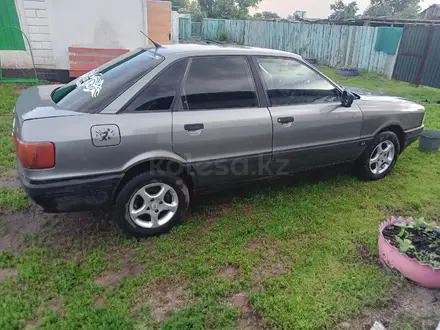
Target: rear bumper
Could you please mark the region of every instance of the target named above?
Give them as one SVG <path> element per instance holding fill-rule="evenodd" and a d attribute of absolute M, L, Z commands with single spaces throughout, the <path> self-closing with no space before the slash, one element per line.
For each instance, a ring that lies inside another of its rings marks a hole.
<path fill-rule="evenodd" d="M 29 182 L 19 170 L 20 181 L 26 193 L 35 203 L 43 207 L 44 211 L 49 213 L 82 211 L 101 210 L 107 210 L 111 208 L 113 203 L 113 197 L 118 184 L 123 175 L 108 175 L 88 178 L 61 180 L 39 183 L 33 182 Z"/>
<path fill-rule="evenodd" d="M 404 144 L 402 150 L 404 149 L 416 141 L 418 141 L 417 140 L 424 129 L 424 128 L 423 124 L 422 126 L 409 130 L 404 131 Z"/>

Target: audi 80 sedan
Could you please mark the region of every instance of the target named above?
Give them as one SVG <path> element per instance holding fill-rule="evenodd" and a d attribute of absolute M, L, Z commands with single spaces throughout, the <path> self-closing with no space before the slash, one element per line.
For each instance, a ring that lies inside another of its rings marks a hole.
<path fill-rule="evenodd" d="M 383 179 L 393 168 L 401 152 L 418 138 L 424 127 L 424 107 L 406 99 L 357 90 L 337 84 L 305 61 L 301 56 L 283 51 L 245 47 L 182 44 L 148 48 L 139 48 L 113 60 L 65 85 L 38 86 L 27 89 L 19 98 L 14 109 L 13 132 L 21 184 L 29 196 L 47 212 L 66 212 L 96 209 L 109 210 L 122 229 L 134 236 L 151 236 L 166 232 L 181 221 L 195 192 L 343 162 L 354 162 L 359 176 L 371 180 Z"/>

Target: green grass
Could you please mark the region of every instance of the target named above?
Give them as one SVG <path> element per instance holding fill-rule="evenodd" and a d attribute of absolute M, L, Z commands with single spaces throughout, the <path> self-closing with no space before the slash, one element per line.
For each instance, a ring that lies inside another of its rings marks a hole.
<path fill-rule="evenodd" d="M 22 189 L 19 188 L 13 189 L 2 187 L 0 187 L 0 209 L 4 208 L 4 209 L 12 207 L 12 208 L 17 209 L 23 209 L 29 206 L 29 202 L 25 194 Z"/>
<path fill-rule="evenodd" d="M 377 233 L 379 222 L 392 215 L 419 216 L 438 221 L 440 213 L 440 155 L 420 153 L 414 144 L 401 155 L 393 173 L 380 182 L 363 182 L 342 170 L 332 169 L 300 174 L 294 179 L 275 184 L 265 183 L 202 198 L 195 202 L 187 221 L 167 235 L 143 240 L 129 239 L 112 230 L 81 237 L 73 248 L 47 248 L 35 245 L 18 252 L 0 252 L 0 268 L 18 268 L 20 276 L 7 279 L 0 284 L 0 329 L 22 328 L 31 321 L 45 329 L 151 329 L 159 326 L 149 313 L 156 307 L 143 297 L 154 291 L 158 283 L 173 283 L 184 287 L 186 303 L 172 313 L 171 317 L 159 325 L 163 329 L 232 329 L 247 314 L 225 303 L 232 295 L 242 292 L 247 294 L 255 312 L 261 314 L 265 326 L 269 328 L 300 329 L 322 329 L 334 327 L 337 323 L 360 314 L 366 308 L 373 308 L 389 300 L 393 288 L 401 282 L 400 278 L 385 274 L 374 261 L 377 254 Z M 333 68 L 324 70 L 342 84 L 374 89 L 382 88 L 387 92 L 416 100 L 438 101 L 439 90 L 423 87 L 417 88 L 401 82 L 390 81 L 372 73 L 349 79 L 336 76 Z M 122 278 L 122 285 L 104 288 L 92 282 L 105 272 L 121 269 L 121 257 L 128 255 L 131 262 L 144 265 L 146 269 L 141 275 Z M 427 104 L 426 127 L 440 129 L 440 104 Z M 235 277 L 222 276 L 222 272 L 229 264 L 240 269 Z M 372 252 L 373 259 L 362 258 L 357 248 L 361 243 Z M 0 152 L 10 152 L 11 145 L 6 142 Z M 1 95 L 10 93 L 4 86 L 0 86 Z M 104 304 L 95 304 L 98 298 L 103 299 Z M 256 248 L 249 248 L 249 242 L 256 243 Z M 51 307 L 55 299 L 58 308 Z M 91 217 L 86 221 L 99 221 Z M 1 135 L 10 135 L 9 130 Z M 16 199 L 8 196 L 4 200 Z"/>

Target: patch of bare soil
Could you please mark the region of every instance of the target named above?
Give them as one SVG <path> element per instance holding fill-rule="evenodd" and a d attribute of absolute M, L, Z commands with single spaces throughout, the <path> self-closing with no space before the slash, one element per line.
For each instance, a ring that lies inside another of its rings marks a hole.
<path fill-rule="evenodd" d="M 240 311 L 240 316 L 238 322 L 237 329 L 263 329 L 263 319 L 261 313 L 254 311 L 252 307 L 251 303 L 246 293 L 237 293 L 230 297 L 227 301 L 227 303 Z"/>
<path fill-rule="evenodd" d="M 95 301 L 95 305 L 98 306 L 105 306 L 107 301 L 106 301 L 105 297 L 101 296 L 99 296 Z"/>
<path fill-rule="evenodd" d="M 241 216 L 252 216 L 255 212 L 252 206 L 248 204 L 243 207 L 238 208 L 234 208 L 233 200 L 229 203 L 221 204 L 216 205 L 213 207 L 203 211 L 196 211 L 190 210 L 188 217 L 189 219 L 202 218 L 209 222 L 218 222 L 224 214 L 231 213 Z"/>
<path fill-rule="evenodd" d="M 249 240 L 248 243 L 248 249 L 251 250 L 255 250 L 261 248 L 263 245 L 263 243 L 258 240 Z"/>
<path fill-rule="evenodd" d="M 6 278 L 10 278 L 18 275 L 18 270 L 14 268 L 6 268 L 4 269 L 0 269 L 0 283 L 2 283 Z"/>
<path fill-rule="evenodd" d="M 440 320 L 440 290 L 427 289 L 416 284 L 408 281 L 401 287 L 394 292 L 392 301 L 381 308 L 366 311 L 359 317 L 342 323 L 334 329 L 339 329 L 344 326 L 350 329 L 370 329 L 375 321 L 379 321 L 389 330 L 398 329 L 402 329 L 402 324 L 411 324 L 413 329 L 422 330 L 434 330 Z"/>
<path fill-rule="evenodd" d="M 378 259 L 371 252 L 368 246 L 360 242 L 356 242 L 356 246 L 358 253 L 359 261 L 364 263 L 367 264 L 372 264 L 381 265 L 381 264 Z"/>
<path fill-rule="evenodd" d="M 14 90 L 17 95 L 21 95 L 27 88 L 27 87 L 25 88 L 21 87 L 19 88 L 15 88 Z"/>
<path fill-rule="evenodd" d="M 141 274 L 145 271 L 145 266 L 140 264 L 135 263 L 132 259 L 132 252 L 127 250 L 126 253 L 123 253 L 119 260 L 121 268 L 117 270 L 107 270 L 100 276 L 94 280 L 94 283 L 100 285 L 104 287 L 116 286 L 120 285 L 124 277 L 137 276 Z"/>
<path fill-rule="evenodd" d="M 233 278 L 240 274 L 240 266 L 236 264 L 231 264 L 227 266 L 224 269 L 220 271 L 219 275 L 223 277 Z"/>
<path fill-rule="evenodd" d="M 380 206 L 378 207 L 379 211 L 385 215 L 387 217 L 399 217 L 401 216 L 406 217 L 410 216 L 415 213 L 411 210 L 405 209 L 407 210 L 398 207 L 387 205 L 383 206 Z"/>
<path fill-rule="evenodd" d="M 271 246 L 265 244 L 259 248 L 261 251 L 261 260 L 258 266 L 254 270 L 252 277 L 252 281 L 253 285 L 259 285 L 264 278 L 276 277 L 285 275 L 290 271 L 291 267 L 291 260 L 280 252 L 277 247 L 273 245 Z"/>
<path fill-rule="evenodd" d="M 143 305 L 147 304 L 151 313 L 152 319 L 157 322 L 163 322 L 171 316 L 171 312 L 182 308 L 188 304 L 188 298 L 185 294 L 184 285 L 180 283 L 171 282 L 167 280 L 160 280 L 149 284 L 144 288 L 141 294 L 138 298 L 135 305 L 134 310 L 136 312 L 140 311 Z"/>
<path fill-rule="evenodd" d="M 121 234 L 119 230 L 114 223 L 108 220 L 107 215 L 100 213 L 83 212 L 79 213 L 53 214 L 44 213 L 38 206 L 33 205 L 27 209 L 19 212 L 0 214 L 0 227 L 1 231 L 0 240 L 0 251 L 17 251 L 31 244 L 38 246 L 56 248 L 64 248 L 81 250 L 86 247 L 92 247 L 102 244 L 106 239 L 114 241 L 115 237 Z"/>
<path fill-rule="evenodd" d="M 18 177 L 17 171 L 15 170 L 11 170 L 1 175 L 0 178 L 0 188 L 7 188 L 12 189 L 20 187 L 20 183 Z"/>

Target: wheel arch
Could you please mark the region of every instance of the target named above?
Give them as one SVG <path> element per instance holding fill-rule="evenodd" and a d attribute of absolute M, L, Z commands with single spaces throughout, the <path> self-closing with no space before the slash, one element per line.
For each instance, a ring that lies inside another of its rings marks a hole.
<path fill-rule="evenodd" d="M 403 148 L 405 140 L 405 136 L 404 131 L 401 125 L 397 123 L 390 123 L 386 125 L 385 125 L 380 129 L 376 132 L 375 136 L 383 132 L 390 131 L 396 134 L 399 140 L 400 146 L 400 151 Z"/>
<path fill-rule="evenodd" d="M 126 168 L 123 175 L 116 188 L 113 195 L 113 200 L 115 200 L 126 183 L 136 176 L 142 173 L 149 172 L 154 170 L 174 173 L 180 177 L 186 184 L 192 196 L 197 187 L 197 177 L 195 172 L 190 164 L 180 157 L 171 157 L 168 155 L 157 155 L 159 156 L 142 159 L 130 163 Z"/>

